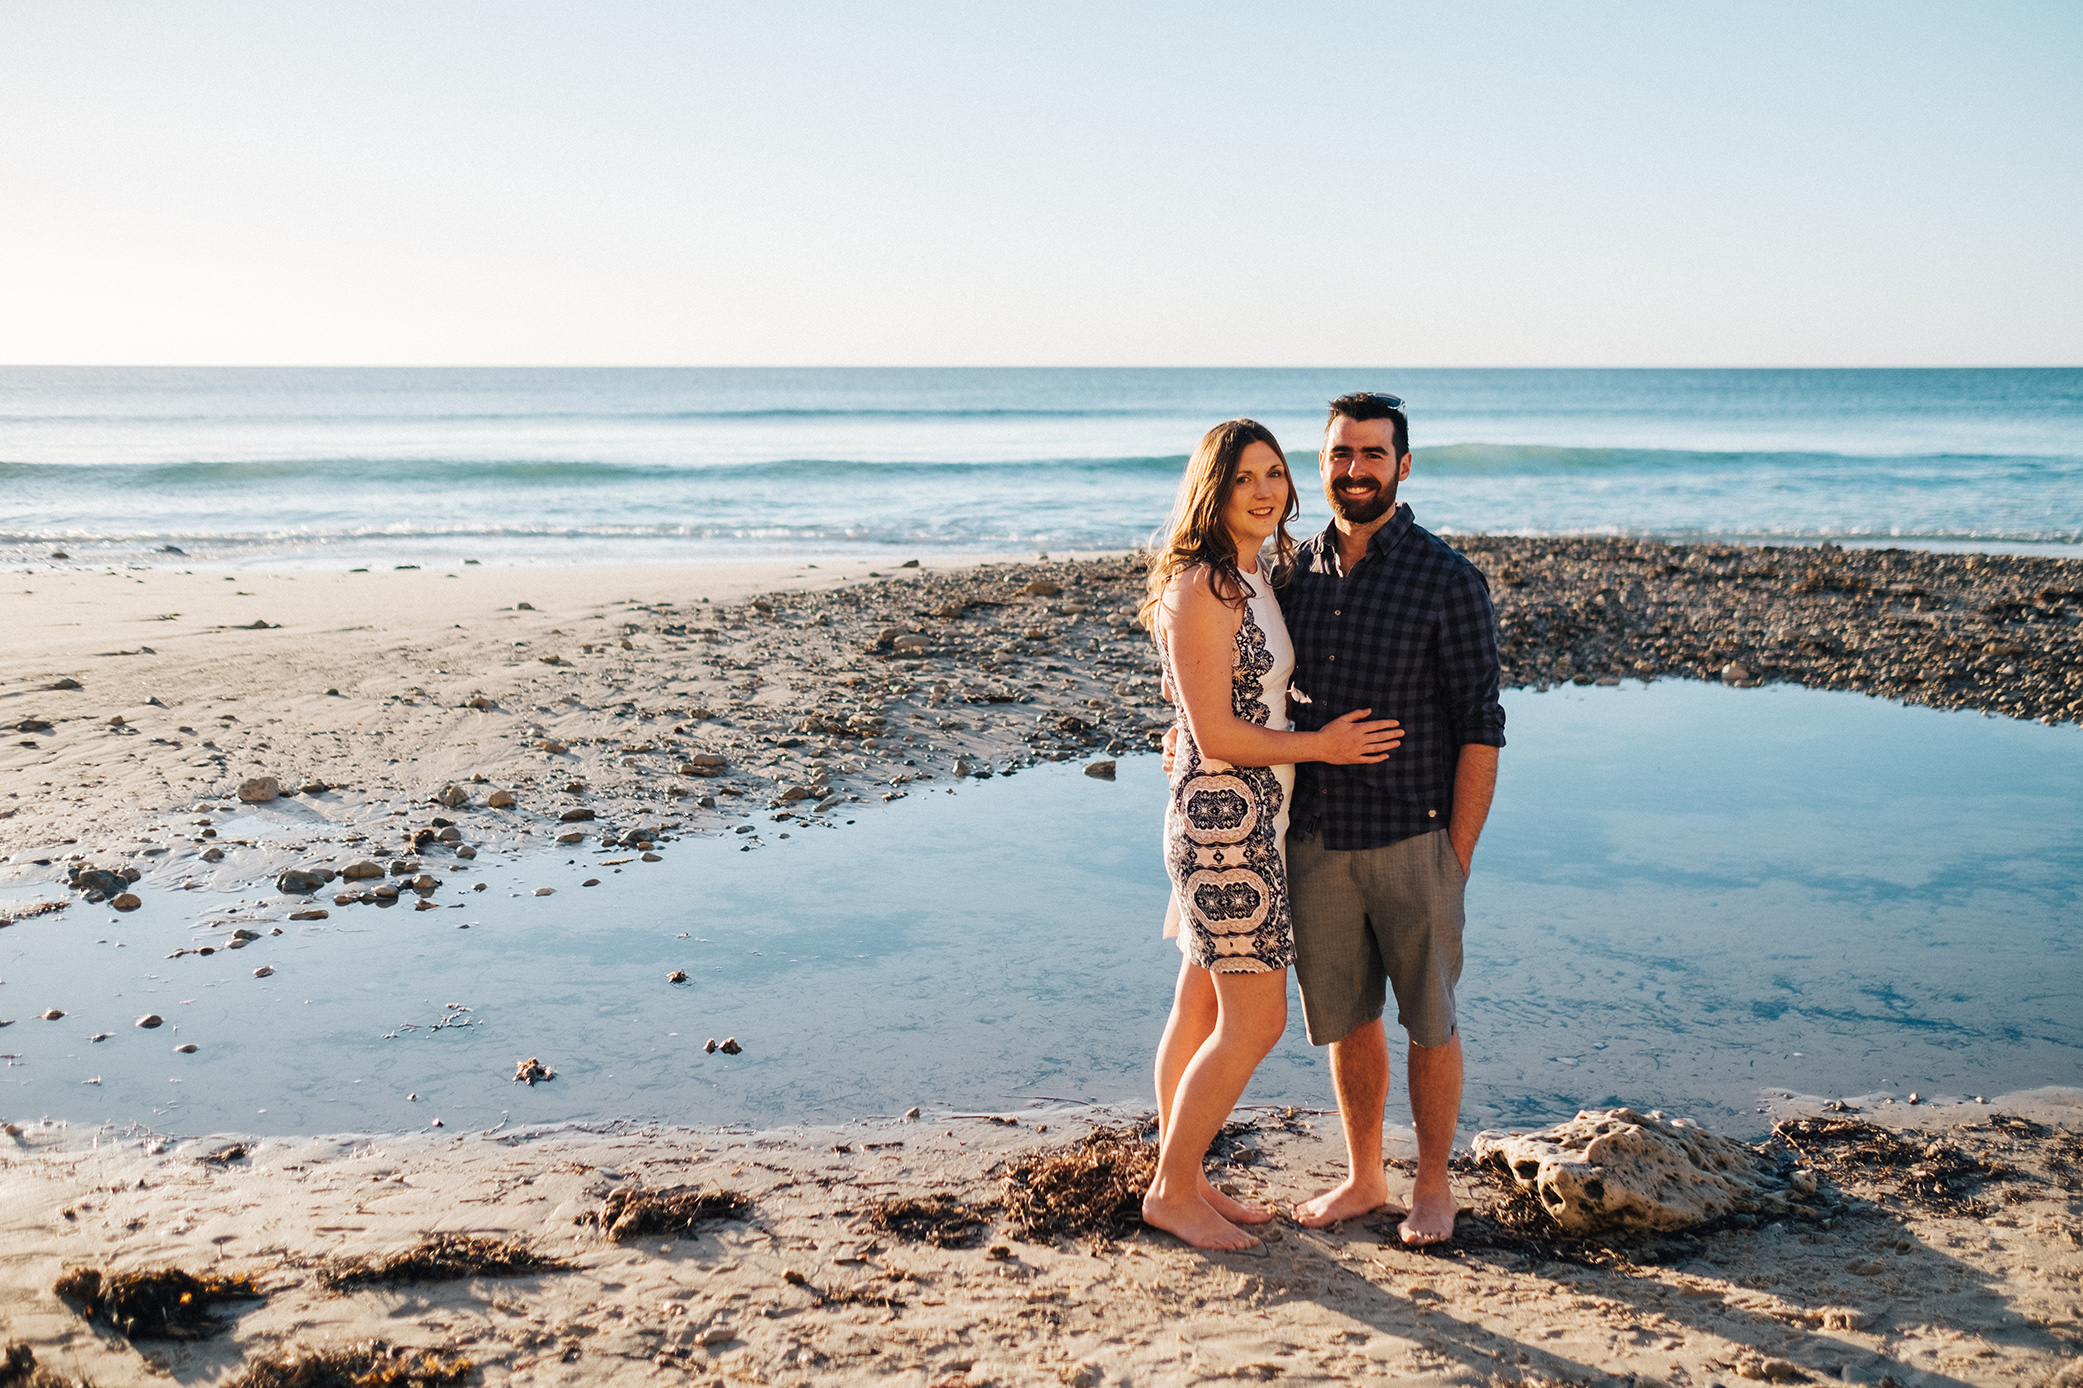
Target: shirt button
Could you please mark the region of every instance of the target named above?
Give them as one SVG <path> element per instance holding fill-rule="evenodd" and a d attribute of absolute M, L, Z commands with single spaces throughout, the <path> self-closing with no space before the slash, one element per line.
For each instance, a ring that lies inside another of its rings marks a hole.
<path fill-rule="evenodd" d="M 1342 616 L 1342 610 L 1334 610 L 1334 616 Z"/>
<path fill-rule="evenodd" d="M 1325 658 L 1330 662 L 1335 662 L 1335 655 L 1329 655 Z"/>
<path fill-rule="evenodd" d="M 1428 810 L 1428 817 L 1436 817 L 1437 813 L 1436 810 Z"/>

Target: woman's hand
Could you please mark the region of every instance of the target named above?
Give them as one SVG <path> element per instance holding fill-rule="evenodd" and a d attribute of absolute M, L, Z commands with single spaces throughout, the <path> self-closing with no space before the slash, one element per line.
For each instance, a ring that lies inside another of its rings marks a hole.
<path fill-rule="evenodd" d="M 1372 709 L 1358 709 L 1334 719 L 1315 734 L 1322 750 L 1311 759 L 1331 764 L 1367 764 L 1383 761 L 1401 742 L 1404 735 L 1397 720 L 1366 720 Z"/>

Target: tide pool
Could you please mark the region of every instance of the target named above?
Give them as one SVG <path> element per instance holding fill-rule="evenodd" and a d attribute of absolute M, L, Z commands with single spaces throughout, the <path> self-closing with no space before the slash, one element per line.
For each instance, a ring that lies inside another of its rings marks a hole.
<path fill-rule="evenodd" d="M 861 806 L 850 828 L 765 824 L 757 838 L 685 838 L 652 865 L 614 854 L 479 860 L 438 894 L 439 911 L 333 906 L 326 922 L 288 922 L 285 904 L 245 913 L 210 893 L 154 890 L 126 917 L 83 904 L 0 931 L 0 1116 L 146 1124 L 168 1132 L 317 1133 L 629 1118 L 699 1125 L 793 1125 L 904 1111 L 1008 1111 L 1036 1100 L 1147 1103 L 1148 1070 L 1179 956 L 1158 934 L 1166 887 L 1156 848 L 1164 788 L 1156 758 L 1137 757 L 1106 783 L 1061 763 L 982 783 L 916 783 L 903 801 Z M 1609 1101 L 1662 1108 L 1737 1134 L 1761 1131 L 1760 1093 L 1970 1095 L 2082 1080 L 2083 740 L 2074 729 L 1899 707 L 1852 694 L 1664 683 L 1507 694 L 1509 749 L 1471 887 L 1461 1021 L 1469 1063 L 1464 1128 L 1534 1125 Z M 1331 1106 L 1324 1055 L 1303 1040 L 1297 1003 L 1287 1037 L 1255 1078 L 1245 1102 Z M 196 927 L 236 915 L 262 935 L 240 950 L 167 959 L 175 949 L 230 934 Z M 257 835 L 287 809 L 252 808 L 224 827 L 226 838 Z M 521 1058 L 541 1058 L 558 1076 L 532 1088 L 509 1080 Z M 743 1055 L 706 1054 L 705 1040 L 735 1036 Z M 1399 1043 L 1390 1122 L 1404 1122 Z"/>

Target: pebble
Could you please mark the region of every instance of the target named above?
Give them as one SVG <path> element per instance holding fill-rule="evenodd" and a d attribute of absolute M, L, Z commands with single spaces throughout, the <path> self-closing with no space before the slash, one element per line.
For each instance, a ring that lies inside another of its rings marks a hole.
<path fill-rule="evenodd" d="M 225 855 L 223 848 L 213 846 L 205 850 L 201 856 L 203 861 L 214 863 L 222 861 Z"/>
<path fill-rule="evenodd" d="M 714 1037 L 710 1037 L 703 1048 L 705 1053 L 712 1054 L 716 1052 L 719 1048 L 719 1044 Z"/>
<path fill-rule="evenodd" d="M 90 1036 L 90 1042 L 97 1043 L 104 1041 L 111 1038 L 112 1033 L 98 1033 Z"/>
<path fill-rule="evenodd" d="M 568 823 L 595 821 L 597 817 L 596 811 L 589 807 L 577 807 L 564 811 L 560 816 L 560 821 Z"/>
<path fill-rule="evenodd" d="M 66 1014 L 62 1009 L 51 1008 L 39 1015 L 41 1020 L 52 1021 L 62 1019 Z"/>
<path fill-rule="evenodd" d="M 364 859 L 350 864 L 339 873 L 341 877 L 348 880 L 358 880 L 384 877 L 385 871 L 378 863 Z"/>
<path fill-rule="evenodd" d="M 555 888 L 545 886 L 536 888 L 533 893 L 535 896 L 544 897 L 554 894 Z"/>
<path fill-rule="evenodd" d="M 735 1037 L 728 1037 L 719 1048 L 723 1054 L 736 1056 L 742 1052 L 742 1048 Z"/>
<path fill-rule="evenodd" d="M 557 836 L 555 842 L 561 845 L 570 845 L 584 842 L 586 835 L 578 830 Z"/>
<path fill-rule="evenodd" d="M 531 1057 L 518 1062 L 513 1078 L 513 1082 L 525 1082 L 531 1087 L 540 1082 L 555 1078 L 555 1072 L 536 1058 Z"/>
<path fill-rule="evenodd" d="M 164 1024 L 164 1020 L 160 1015 L 148 1013 L 137 1019 L 135 1026 L 145 1029 L 155 1029 Z"/>
<path fill-rule="evenodd" d="M 249 803 L 263 803 L 275 800 L 281 796 L 281 788 L 278 780 L 271 776 L 261 776 L 247 779 L 238 787 L 237 796 L 241 801 Z"/>
<path fill-rule="evenodd" d="M 116 895 L 111 901 L 111 907 L 120 912 L 128 912 L 138 910 L 142 904 L 139 897 L 133 893 L 124 892 Z"/>
<path fill-rule="evenodd" d="M 601 879 L 595 878 L 588 878 L 581 883 L 582 887 L 593 887 L 601 884 Z"/>
<path fill-rule="evenodd" d="M 503 788 L 492 791 L 488 794 L 485 801 L 487 807 L 498 809 L 512 808 L 517 804 L 516 798 L 511 791 Z"/>
<path fill-rule="evenodd" d="M 324 920 L 329 918 L 329 912 L 324 909 L 311 909 L 291 913 L 287 918 L 294 922 L 303 921 Z"/>
<path fill-rule="evenodd" d="M 183 1043 L 173 1048 L 175 1054 L 193 1054 L 199 1049 L 195 1043 Z"/>
<path fill-rule="evenodd" d="M 276 970 L 271 966 L 263 965 L 253 970 L 253 977 L 258 978 L 264 978 L 272 976 Z"/>
<path fill-rule="evenodd" d="M 283 871 L 278 877 L 276 885 L 280 893 L 290 895 L 310 895 L 320 890 L 326 883 L 325 877 L 318 872 L 294 868 Z"/>
<path fill-rule="evenodd" d="M 1102 760 L 1085 765 L 1084 774 L 1093 778 L 1111 781 L 1116 779 L 1117 762 L 1113 760 Z"/>
<path fill-rule="evenodd" d="M 568 751 L 567 745 L 554 739 L 541 739 L 532 744 L 534 749 L 552 754 L 562 754 Z"/>
<path fill-rule="evenodd" d="M 466 807 L 471 800 L 467 790 L 455 783 L 449 783 L 438 792 L 435 799 L 445 807 L 453 809 Z"/>
<path fill-rule="evenodd" d="M 674 970 L 668 974 L 667 979 L 668 983 L 679 984 L 687 982 L 688 976 L 684 970 Z"/>

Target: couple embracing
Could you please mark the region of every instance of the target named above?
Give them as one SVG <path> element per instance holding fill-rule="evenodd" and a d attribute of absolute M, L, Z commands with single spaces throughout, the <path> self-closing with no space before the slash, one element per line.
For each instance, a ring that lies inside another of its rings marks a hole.
<path fill-rule="evenodd" d="M 1462 1057 L 1453 995 L 1462 967 L 1463 898 L 1472 854 L 1490 805 L 1503 733 L 1494 616 L 1483 575 L 1458 552 L 1419 526 L 1395 494 L 1411 468 L 1407 421 L 1397 396 L 1355 393 L 1332 401 L 1318 468 L 1333 522 L 1298 547 L 1285 530 L 1300 508 L 1286 457 L 1264 425 L 1238 418 L 1209 430 L 1187 466 L 1165 540 L 1152 559 L 1145 610 L 1178 714 L 1166 740 L 1171 789 L 1163 842 L 1172 891 L 1166 930 L 1185 955 L 1155 1068 L 1161 1130 L 1158 1170 L 1143 1203 L 1144 1220 L 1204 1249 L 1247 1248 L 1272 1211 L 1227 1197 L 1205 1177 L 1205 1152 L 1287 1023 L 1287 969 L 1296 969 L 1310 1041 L 1328 1048 L 1350 1166 L 1344 1183 L 1296 1207 L 1299 1222 L 1317 1227 L 1389 1205 L 1381 1134 L 1390 1075 L 1382 1012 L 1390 989 L 1409 1040 L 1407 1078 L 1418 1145 L 1417 1174 L 1399 1236 L 1413 1246 L 1450 1237 L 1456 1212 L 1447 1172 L 1462 1093 Z"/>

